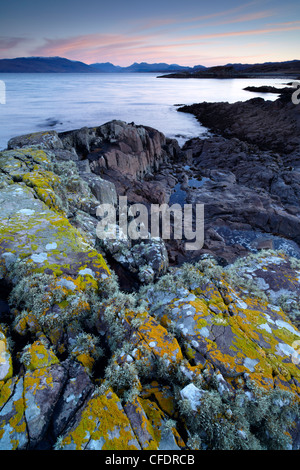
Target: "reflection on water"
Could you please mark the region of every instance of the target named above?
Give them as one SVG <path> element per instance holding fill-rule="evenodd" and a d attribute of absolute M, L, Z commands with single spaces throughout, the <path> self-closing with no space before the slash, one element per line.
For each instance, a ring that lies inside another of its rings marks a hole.
<path fill-rule="evenodd" d="M 181 187 L 181 183 L 177 183 L 174 188 L 173 192 L 170 197 L 169 204 L 178 204 L 183 205 L 185 204 L 186 196 L 186 191 L 182 190 Z"/>
<path fill-rule="evenodd" d="M 197 178 L 192 177 L 188 179 L 188 181 L 183 185 L 182 183 L 178 183 L 176 184 L 170 197 L 169 203 L 172 204 L 177 204 L 184 205 L 186 202 L 187 192 L 188 188 L 192 188 L 194 189 L 201 188 L 204 184 L 205 182 L 211 180 L 208 178 L 204 177 L 199 179 Z"/>

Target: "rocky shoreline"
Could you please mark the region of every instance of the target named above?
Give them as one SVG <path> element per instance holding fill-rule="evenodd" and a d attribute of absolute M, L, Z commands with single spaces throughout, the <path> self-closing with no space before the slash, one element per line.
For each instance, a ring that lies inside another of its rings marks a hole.
<path fill-rule="evenodd" d="M 59 133 L 48 131 L 12 138 L 0 156 L 0 449 L 37 450 L 67 449 L 106 450 L 300 449 L 300 330 L 300 218 L 300 112 L 286 93 L 274 102 L 256 99 L 241 103 L 204 103 L 181 107 L 178 111 L 193 113 L 211 132 L 210 137 L 191 139 L 182 147 L 153 128 L 113 120 L 100 126 Z M 116 207 L 119 196 L 126 197 L 129 204 L 205 204 L 205 242 L 200 251 L 187 252 L 183 241 L 148 237 L 142 240 L 99 240 L 96 233 L 98 221 L 96 210 L 100 203 Z"/>

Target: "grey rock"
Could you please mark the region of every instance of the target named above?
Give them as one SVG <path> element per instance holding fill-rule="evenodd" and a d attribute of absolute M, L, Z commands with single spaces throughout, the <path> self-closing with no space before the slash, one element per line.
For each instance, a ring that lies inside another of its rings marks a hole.
<path fill-rule="evenodd" d="M 80 174 L 83 173 L 91 173 L 90 165 L 89 164 L 89 160 L 86 159 L 84 160 L 79 161 L 75 164 L 77 164 L 77 167 Z"/>
<path fill-rule="evenodd" d="M 88 185 L 92 193 L 98 201 L 102 204 L 110 204 L 116 207 L 117 203 L 117 195 L 115 185 L 111 182 L 105 180 L 95 174 L 91 173 L 81 172 L 80 176 Z"/>
<path fill-rule="evenodd" d="M 42 440 L 51 420 L 55 406 L 58 400 L 65 381 L 66 381 L 66 370 L 60 365 L 53 365 L 44 369 L 42 374 L 28 371 L 25 376 L 24 383 L 25 415 L 30 441 L 30 447 L 33 448 Z"/>
<path fill-rule="evenodd" d="M 56 439 L 64 431 L 77 411 L 84 403 L 94 387 L 87 373 L 82 365 L 78 363 L 71 363 L 68 368 L 68 381 L 60 398 L 55 408 L 55 412 L 53 416 L 53 428 Z"/>

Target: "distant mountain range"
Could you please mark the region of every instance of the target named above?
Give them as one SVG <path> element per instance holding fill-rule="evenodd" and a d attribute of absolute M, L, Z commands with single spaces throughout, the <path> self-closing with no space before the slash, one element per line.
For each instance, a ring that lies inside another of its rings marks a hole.
<path fill-rule="evenodd" d="M 108 62 L 106 63 L 96 63 L 89 65 L 92 67 L 103 73 L 144 73 L 151 72 L 158 73 L 180 71 L 192 72 L 198 70 L 203 70 L 207 68 L 205 66 L 199 65 L 192 67 L 187 67 L 176 64 L 159 63 L 149 64 L 144 62 L 140 63 L 134 63 L 127 67 L 116 66 Z"/>
<path fill-rule="evenodd" d="M 5 59 L 0 59 L 0 73 L 133 73 L 152 72 L 156 73 L 187 72 L 192 72 L 206 68 L 204 66 L 186 67 L 175 64 L 170 65 L 165 63 L 149 64 L 144 62 L 140 63 L 135 63 L 127 67 L 116 66 L 109 62 L 103 63 L 97 63 L 88 65 L 79 61 L 73 61 L 59 57 L 21 57 L 23 58 Z"/>
<path fill-rule="evenodd" d="M 135 63 L 126 67 L 117 66 L 109 62 L 103 63 L 94 63 L 89 65 L 79 61 L 73 61 L 65 58 L 57 57 L 22 57 L 11 59 L 0 59 L 0 73 L 151 73 L 149 72 L 163 74 L 160 78 L 250 78 L 259 76 L 268 77 L 283 75 L 300 75 L 300 60 L 287 61 L 283 62 L 268 62 L 261 64 L 229 64 L 220 66 L 206 67 L 202 65 L 197 65 L 193 67 L 183 66 L 176 64 L 159 63 L 149 64 L 145 62 Z"/>

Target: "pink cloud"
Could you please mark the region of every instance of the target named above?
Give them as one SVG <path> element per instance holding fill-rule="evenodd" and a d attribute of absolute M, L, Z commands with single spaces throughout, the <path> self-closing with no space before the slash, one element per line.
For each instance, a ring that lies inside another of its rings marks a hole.
<path fill-rule="evenodd" d="M 134 21 L 131 25 L 135 25 L 135 31 L 141 31 L 155 28 L 163 26 L 171 26 L 175 24 L 179 27 L 186 24 L 191 23 L 191 28 L 195 27 L 195 23 L 207 22 L 207 20 L 213 20 L 229 16 L 229 18 L 211 23 L 209 25 L 216 25 L 227 24 L 250 21 L 266 18 L 271 16 L 274 14 L 274 10 L 269 10 L 258 12 L 245 14 L 235 18 L 231 16 L 240 12 L 258 3 L 259 2 L 254 1 L 231 9 L 228 9 L 205 15 L 189 17 L 178 16 L 165 18 L 150 18 L 146 21 L 140 22 L 140 20 Z"/>
<path fill-rule="evenodd" d="M 45 39 L 46 43 L 32 50 L 30 54 L 45 56 L 56 56 L 67 57 L 74 60 L 90 60 L 95 61 L 101 59 L 102 56 L 113 51 L 122 51 L 142 47 L 147 45 L 152 38 L 157 36 L 145 35 L 138 35 L 132 36 L 121 34 L 92 34 L 90 35 L 84 35 L 63 39 Z"/>
<path fill-rule="evenodd" d="M 46 39 L 44 44 L 31 51 L 31 55 L 52 56 L 66 57 L 73 60 L 80 60 L 87 63 L 111 61 L 119 65 L 128 65 L 134 61 L 141 61 L 146 60 L 171 62 L 199 63 L 199 56 L 201 56 L 201 45 L 214 47 L 214 40 L 244 36 L 255 36 L 288 31 L 300 30 L 300 21 L 292 21 L 290 22 L 269 24 L 262 28 L 247 30 L 207 33 L 188 35 L 176 30 L 176 36 L 169 36 L 165 34 L 144 34 L 140 33 L 130 34 L 121 33 L 117 34 L 94 34 L 80 35 L 70 38 Z M 261 18 L 268 13 L 266 12 L 259 12 L 237 17 L 231 21 L 235 22 Z M 234 52 L 240 52 L 237 44 Z M 214 56 L 212 49 L 210 49 L 210 57 Z M 259 54 L 252 57 L 259 58 Z M 229 61 L 233 60 L 228 57 Z"/>
<path fill-rule="evenodd" d="M 243 5 L 239 5 L 238 7 L 233 8 L 206 15 L 202 15 L 195 17 L 186 18 L 182 18 L 178 19 L 178 23 L 187 23 L 198 22 L 206 20 L 229 16 L 237 13 L 250 7 L 258 4 L 260 2 L 254 1 Z M 260 19 L 262 16 L 260 15 L 266 15 L 270 16 L 271 11 L 265 12 L 261 12 L 251 13 L 243 15 L 242 19 L 237 18 L 236 20 L 237 22 L 242 21 L 246 21 L 254 19 Z M 226 21 L 225 19 L 223 24 L 232 22 L 236 22 L 230 17 Z"/>
<path fill-rule="evenodd" d="M 217 38 L 228 37 L 247 36 L 265 34 L 277 32 L 291 31 L 296 30 L 300 30 L 300 24 L 296 24 L 298 25 L 281 26 L 257 29 L 255 30 L 250 30 L 236 31 L 216 33 L 204 34 L 193 35 L 185 37 L 186 40 L 205 39 L 212 39 Z"/>
<path fill-rule="evenodd" d="M 241 23 L 250 21 L 254 21 L 262 19 L 267 18 L 274 15 L 274 11 L 270 10 L 266 10 L 268 11 L 263 11 L 259 12 L 246 14 L 235 18 L 228 18 L 228 19 L 223 21 L 223 20 L 217 23 L 214 23 L 214 25 L 221 25 L 228 24 Z"/>

